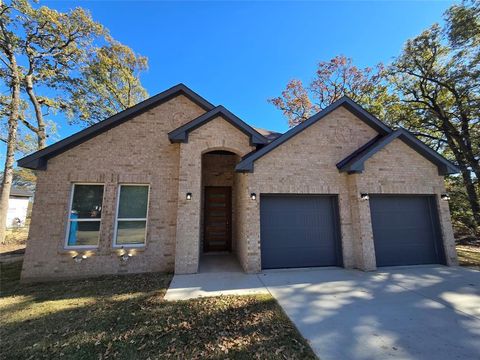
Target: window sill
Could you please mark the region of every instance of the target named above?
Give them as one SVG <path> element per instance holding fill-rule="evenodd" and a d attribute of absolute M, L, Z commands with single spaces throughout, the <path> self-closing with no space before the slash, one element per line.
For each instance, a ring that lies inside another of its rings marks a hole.
<path fill-rule="evenodd" d="M 100 249 L 97 245 L 97 247 L 77 247 L 61 248 L 57 250 L 57 253 L 61 255 L 73 255 L 76 253 L 85 253 L 87 252 L 93 255 L 101 252 L 105 254 L 104 250 L 100 251 Z M 110 253 L 117 253 L 123 250 L 127 252 L 143 252 L 147 249 L 146 245 L 137 246 L 133 245 L 129 245 L 125 246 L 116 246 L 110 247 Z"/>
<path fill-rule="evenodd" d="M 130 250 L 143 251 L 146 249 L 146 245 L 123 245 L 121 246 L 113 246 L 111 250 L 113 251 L 111 252 L 117 252 L 122 250 L 126 250 L 126 251 Z"/>
<path fill-rule="evenodd" d="M 98 252 L 99 249 L 98 246 L 93 246 L 91 247 L 74 247 L 62 248 L 58 250 L 58 253 L 61 254 L 69 254 L 83 252 Z"/>

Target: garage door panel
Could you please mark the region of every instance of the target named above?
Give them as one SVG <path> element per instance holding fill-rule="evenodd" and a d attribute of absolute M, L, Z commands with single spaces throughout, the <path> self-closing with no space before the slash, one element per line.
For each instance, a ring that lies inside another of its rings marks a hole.
<path fill-rule="evenodd" d="M 264 228 L 262 232 L 273 239 L 268 244 L 265 240 L 263 244 L 266 248 L 286 246 L 292 246 L 292 242 L 296 247 L 311 246 L 314 239 L 318 239 L 314 242 L 322 243 L 320 242 L 326 242 L 327 246 L 331 246 L 331 232 L 327 231 L 319 231 L 319 229 L 315 227 L 308 228 L 304 227 L 294 227 L 290 228 L 286 227 L 279 227 L 277 228 L 274 227 L 270 228 Z"/>
<path fill-rule="evenodd" d="M 429 256 L 434 254 L 430 246 L 424 244 L 420 244 L 416 242 L 405 242 L 403 243 L 399 243 L 388 245 L 380 245 L 376 246 L 376 250 L 380 255 L 380 257 L 385 257 L 385 254 L 393 254 L 394 256 L 401 257 L 401 253 L 402 254 L 408 253 L 412 258 L 417 255 L 420 254 L 428 259 L 435 260 L 435 256 Z"/>
<path fill-rule="evenodd" d="M 262 268 L 310 267 L 317 266 L 332 266 L 341 264 L 341 256 L 339 260 L 339 242 L 337 228 L 335 207 L 336 198 L 331 196 L 277 195 L 261 195 L 261 240 Z"/>
<path fill-rule="evenodd" d="M 436 256 L 431 253 L 430 249 L 422 248 L 416 248 L 412 247 L 407 249 L 402 248 L 396 249 L 392 249 L 395 251 L 386 251 L 382 253 L 381 261 L 379 262 L 377 259 L 377 266 L 396 266 L 413 265 L 432 264 L 439 263 Z"/>
<path fill-rule="evenodd" d="M 264 249 L 268 251 L 270 259 L 261 266 L 265 269 L 283 268 L 302 267 L 333 266 L 337 265 L 334 259 L 335 254 L 329 249 L 316 247 L 274 247 Z M 261 251 L 264 251 L 263 247 Z"/>
<path fill-rule="evenodd" d="M 382 212 L 377 211 L 377 215 L 379 223 L 378 228 L 399 229 L 411 228 L 416 229 L 420 228 L 429 229 L 431 228 L 428 222 L 429 221 L 425 214 L 419 214 L 414 212 L 410 213 L 406 212 L 395 212 L 383 211 L 379 210 Z"/>
<path fill-rule="evenodd" d="M 444 262 L 434 198 L 427 196 L 404 195 L 386 196 L 375 195 L 370 197 L 370 205 L 377 266 L 409 265 L 439 263 Z"/>
<path fill-rule="evenodd" d="M 431 242 L 421 242 L 419 243 L 418 238 L 432 238 L 432 233 L 430 229 L 400 228 L 386 228 L 380 229 L 376 228 L 375 234 L 377 237 L 385 238 L 385 246 L 392 246 L 405 244 L 420 244 L 430 248 Z"/>

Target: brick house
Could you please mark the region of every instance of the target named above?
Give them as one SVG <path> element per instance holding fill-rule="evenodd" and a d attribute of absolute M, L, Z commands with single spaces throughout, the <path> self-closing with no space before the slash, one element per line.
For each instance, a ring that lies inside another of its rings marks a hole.
<path fill-rule="evenodd" d="M 28 242 L 22 274 L 24 280 L 96 276 L 105 274 L 170 271 L 181 274 L 197 272 L 203 257 L 208 253 L 229 252 L 235 255 L 245 272 L 257 272 L 267 268 L 331 266 L 372 270 L 380 266 L 435 263 L 455 265 L 457 261 L 443 176 L 459 171 L 456 167 L 403 129 L 393 130 L 348 98 L 343 98 L 283 135 L 253 128 L 220 105 L 216 107 L 181 83 L 141 103 L 20 160 L 20 166 L 36 170 L 38 179 Z"/>

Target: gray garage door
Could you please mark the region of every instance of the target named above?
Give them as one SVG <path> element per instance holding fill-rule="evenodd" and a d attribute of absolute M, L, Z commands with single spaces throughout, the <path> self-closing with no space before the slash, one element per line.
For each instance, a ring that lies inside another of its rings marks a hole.
<path fill-rule="evenodd" d="M 444 263 L 444 255 L 439 228 L 437 211 L 434 197 L 426 196 L 399 196 L 370 196 L 370 203 L 375 250 L 377 266 L 388 266 Z"/>
<path fill-rule="evenodd" d="M 261 213 L 261 247 L 262 269 L 279 268 L 331 266 L 341 265 L 341 250 L 338 229 L 337 202 L 335 197 L 330 196 L 300 195 L 262 195 L 260 203 Z"/>

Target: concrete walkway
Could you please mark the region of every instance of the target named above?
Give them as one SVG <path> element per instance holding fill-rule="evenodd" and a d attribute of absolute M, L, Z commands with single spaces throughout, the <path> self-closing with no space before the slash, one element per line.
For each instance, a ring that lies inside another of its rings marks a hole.
<path fill-rule="evenodd" d="M 187 275 L 175 275 L 165 296 L 167 301 L 185 300 L 202 297 L 226 295 L 242 295 L 265 294 L 269 293 L 256 274 L 248 274 L 244 273 L 235 257 L 232 255 L 219 254 L 217 255 L 205 255 L 201 258 L 199 272 L 200 273 Z"/>
<path fill-rule="evenodd" d="M 169 301 L 185 300 L 202 297 L 226 295 L 241 295 L 268 294 L 268 291 L 255 274 L 251 274 L 228 272 L 223 273 L 202 273 L 186 275 L 175 275 L 164 298 Z"/>
<path fill-rule="evenodd" d="M 429 266 L 425 267 L 392 268 L 370 273 L 341 269 L 328 269 L 277 271 L 267 271 L 259 277 L 311 345 L 321 360 L 340 359 L 344 360 L 423 359 L 447 360 L 456 359 L 480 360 L 480 272 L 458 267 Z"/>
<path fill-rule="evenodd" d="M 198 297 L 234 294 L 239 295 L 270 293 L 274 296 L 321 360 L 353 360 L 416 359 L 448 360 L 457 359 L 480 360 L 480 271 L 457 267 L 429 266 L 407 267 L 385 268 L 377 272 L 365 272 L 335 268 L 266 271 L 257 275 L 234 271 L 201 273 L 190 275 L 176 275 L 166 295 L 166 300 L 183 300 Z"/>

